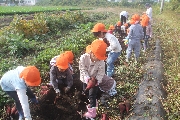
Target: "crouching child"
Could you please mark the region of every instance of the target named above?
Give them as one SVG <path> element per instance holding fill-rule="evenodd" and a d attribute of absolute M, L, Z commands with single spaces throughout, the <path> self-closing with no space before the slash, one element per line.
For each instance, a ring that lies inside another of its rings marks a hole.
<path fill-rule="evenodd" d="M 68 93 L 73 84 L 73 79 L 72 74 L 69 68 L 68 63 L 68 59 L 64 53 L 62 54 L 56 58 L 56 64 L 51 67 L 50 70 L 50 80 L 53 87 L 55 91 L 58 96 L 61 96 L 61 92 L 62 91 L 59 91 L 63 89 L 65 93 Z"/>

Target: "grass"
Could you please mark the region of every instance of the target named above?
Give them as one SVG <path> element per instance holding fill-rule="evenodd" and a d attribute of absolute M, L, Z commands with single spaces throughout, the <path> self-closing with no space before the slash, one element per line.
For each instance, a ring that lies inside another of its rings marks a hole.
<path fill-rule="evenodd" d="M 166 89 L 168 93 L 168 96 L 164 103 L 164 107 L 167 113 L 168 119 L 179 120 L 180 118 L 179 116 L 180 112 L 180 104 L 176 101 L 180 101 L 179 94 L 180 96 L 180 91 L 179 87 L 180 83 L 180 64 L 179 66 L 180 60 L 180 56 L 179 58 L 180 52 L 180 44 L 179 37 L 180 39 L 179 33 L 180 35 L 180 30 L 179 26 L 180 26 L 179 20 L 180 18 L 180 14 L 171 11 L 165 10 L 161 13 L 163 14 L 155 14 L 154 19 L 154 27 L 153 25 L 154 35 L 155 39 L 160 39 L 162 48 L 163 50 L 163 63 L 165 71 L 164 72 L 165 79 L 167 80 L 167 84 Z"/>

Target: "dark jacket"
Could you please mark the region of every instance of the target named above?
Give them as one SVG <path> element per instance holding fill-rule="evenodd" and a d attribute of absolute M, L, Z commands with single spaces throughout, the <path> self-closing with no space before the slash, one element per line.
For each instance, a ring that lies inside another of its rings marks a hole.
<path fill-rule="evenodd" d="M 73 84 L 73 80 L 72 75 L 69 69 L 67 69 L 63 72 L 60 72 L 57 66 L 52 66 L 50 70 L 50 79 L 54 88 L 54 89 L 58 89 L 58 84 L 56 80 L 60 80 L 65 79 L 67 80 L 67 86 L 71 88 L 71 87 Z"/>

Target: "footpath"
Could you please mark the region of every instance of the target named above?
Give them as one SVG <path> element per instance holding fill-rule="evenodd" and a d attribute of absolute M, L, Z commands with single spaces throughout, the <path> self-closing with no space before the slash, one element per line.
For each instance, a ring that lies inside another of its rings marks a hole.
<path fill-rule="evenodd" d="M 135 98 L 133 108 L 131 112 L 132 114 L 126 119 L 131 120 L 167 120 L 165 111 L 162 104 L 164 99 L 166 99 L 167 94 L 165 89 L 164 88 L 165 84 L 166 86 L 166 82 L 163 76 L 164 68 L 163 70 L 162 57 L 162 51 L 159 40 L 156 40 L 156 43 L 153 50 L 151 51 L 147 58 L 147 62 L 144 67 L 145 73 L 142 81 L 139 86 L 138 91 L 135 96 Z"/>

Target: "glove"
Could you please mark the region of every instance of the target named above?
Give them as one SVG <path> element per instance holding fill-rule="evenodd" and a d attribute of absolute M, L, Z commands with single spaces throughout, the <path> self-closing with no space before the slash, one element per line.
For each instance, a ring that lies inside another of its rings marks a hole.
<path fill-rule="evenodd" d="M 60 90 L 58 89 L 55 90 L 57 96 L 61 96 Z"/>
<path fill-rule="evenodd" d="M 86 89 L 88 90 L 95 86 L 99 85 L 98 84 L 97 80 L 93 77 L 90 77 L 92 78 L 88 81 Z"/>
<path fill-rule="evenodd" d="M 36 98 L 32 98 L 30 99 L 32 103 L 37 104 L 38 104 L 38 100 Z"/>
<path fill-rule="evenodd" d="M 89 76 L 85 76 L 84 78 L 85 80 L 86 85 L 87 84 L 90 78 Z"/>
<path fill-rule="evenodd" d="M 65 91 L 64 89 L 65 93 L 68 93 L 70 89 L 70 87 L 65 87 Z"/>
<path fill-rule="evenodd" d="M 99 84 L 97 80 L 93 77 L 91 77 L 91 80 L 96 83 L 95 86 L 98 86 Z"/>
<path fill-rule="evenodd" d="M 124 38 L 128 40 L 129 38 L 130 37 L 126 37 Z"/>

